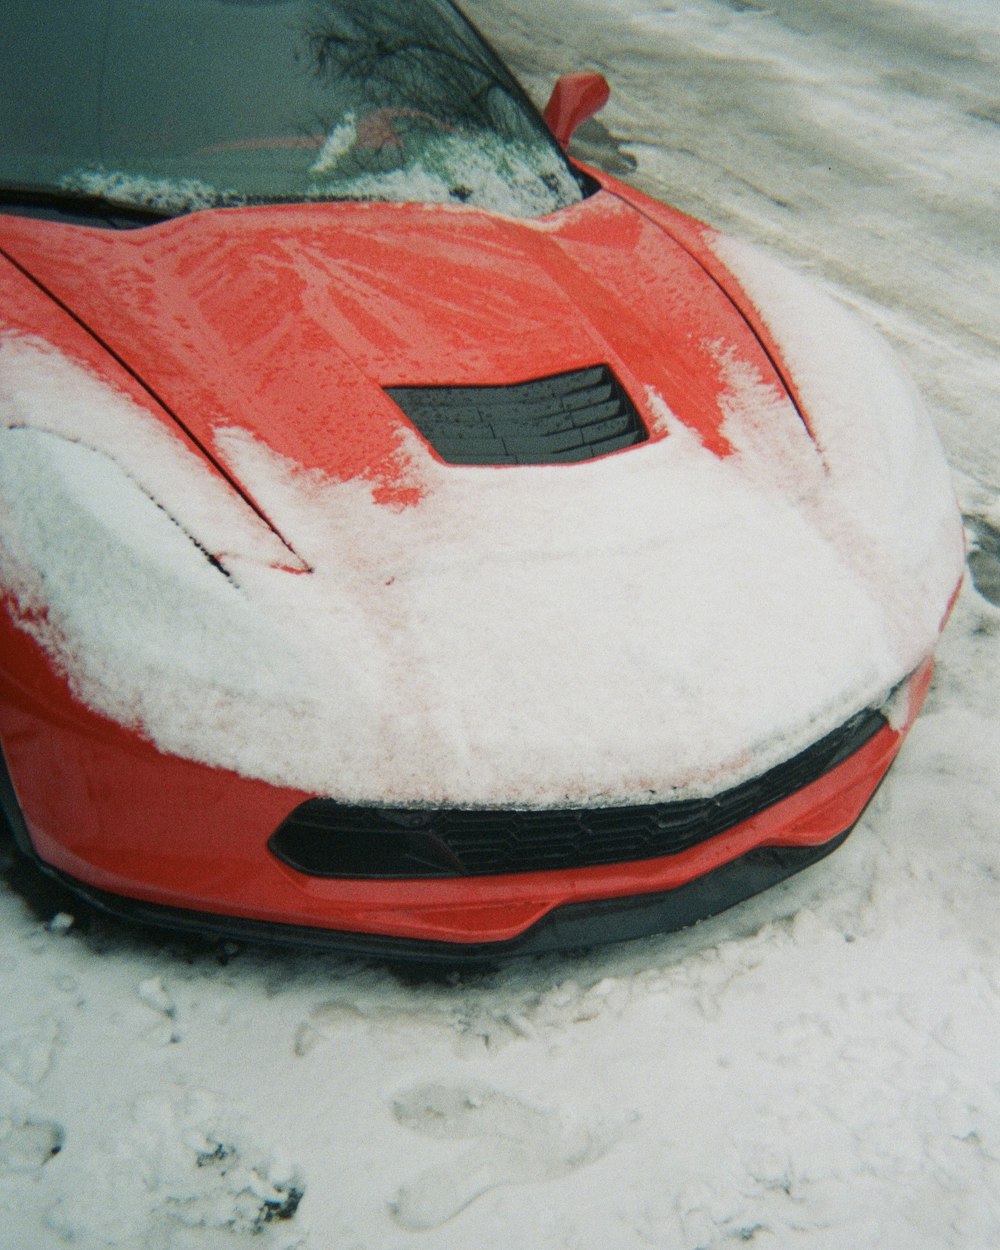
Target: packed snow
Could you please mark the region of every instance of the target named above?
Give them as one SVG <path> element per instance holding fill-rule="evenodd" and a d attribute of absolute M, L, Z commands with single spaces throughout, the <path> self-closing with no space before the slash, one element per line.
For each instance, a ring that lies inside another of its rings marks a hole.
<path fill-rule="evenodd" d="M 998 814 L 1000 807 L 1000 363 L 997 128 L 1000 19 L 992 0 L 878 0 L 848 9 L 829 0 L 568 1 L 546 10 L 519 0 L 477 0 L 466 7 L 542 101 L 557 72 L 593 67 L 608 73 L 615 94 L 588 142 L 589 158 L 628 166 L 636 184 L 809 270 L 886 331 L 919 381 L 954 468 L 971 544 L 969 578 L 942 643 L 933 690 L 889 778 L 844 848 L 795 880 L 683 934 L 511 963 L 494 971 L 426 977 L 374 962 L 166 939 L 78 915 L 73 900 L 39 891 L 11 866 L 0 896 L 0 1245 L 5 1250 L 212 1250 L 246 1245 L 278 1250 L 463 1250 L 477 1244 L 551 1250 L 713 1250 L 735 1244 L 815 1250 L 986 1250 L 1000 1242 L 1000 956 Z M 10 432 L 39 461 L 41 441 L 90 475 L 108 474 L 108 458 L 53 428 Z M 163 522 L 190 548 L 198 517 Z M 135 482 L 136 510 L 155 484 Z M 227 581 L 199 555 L 205 576 Z"/>

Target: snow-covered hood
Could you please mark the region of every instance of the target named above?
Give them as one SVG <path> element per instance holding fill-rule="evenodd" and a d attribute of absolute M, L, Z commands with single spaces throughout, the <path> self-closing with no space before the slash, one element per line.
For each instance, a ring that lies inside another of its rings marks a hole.
<path fill-rule="evenodd" d="M 605 195 L 547 221 L 510 223 L 458 208 L 421 211 L 351 206 L 335 231 L 316 209 L 283 210 L 285 236 L 255 210 L 202 215 L 197 248 L 179 223 L 93 243 L 107 267 L 88 283 L 54 256 L 22 247 L 16 259 L 103 339 L 225 469 L 312 571 L 298 574 L 277 537 L 143 403 L 32 335 L 8 332 L 0 343 L 0 414 L 6 427 L 0 469 L 11 522 L 3 550 L 4 579 L 16 587 L 20 620 L 58 661 L 83 701 L 150 736 L 162 749 L 317 793 L 384 802 L 539 805 L 623 801 L 716 791 L 785 758 L 885 694 L 931 650 L 961 565 L 960 533 L 942 454 L 914 392 L 883 343 L 799 279 L 737 244 L 705 236 L 750 295 L 782 350 L 809 419 L 808 431 L 742 317 L 687 254 L 640 213 Z M 441 464 L 383 392 L 384 385 L 510 383 L 603 360 L 613 365 L 653 434 L 644 445 L 590 464 L 479 469 Z M 142 238 L 157 235 L 157 264 L 141 270 Z M 108 267 L 123 246 L 136 249 L 129 266 Z"/>

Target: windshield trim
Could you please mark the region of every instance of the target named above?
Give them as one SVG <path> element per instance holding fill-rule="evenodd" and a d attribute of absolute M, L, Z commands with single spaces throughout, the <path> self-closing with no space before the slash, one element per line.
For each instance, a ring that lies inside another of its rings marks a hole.
<path fill-rule="evenodd" d="M 170 219 L 175 215 L 149 206 L 115 200 L 107 197 L 65 188 L 22 184 L 0 185 L 0 213 L 55 220 L 77 219 L 80 224 L 88 224 L 94 218 L 124 227 L 148 225 Z"/>

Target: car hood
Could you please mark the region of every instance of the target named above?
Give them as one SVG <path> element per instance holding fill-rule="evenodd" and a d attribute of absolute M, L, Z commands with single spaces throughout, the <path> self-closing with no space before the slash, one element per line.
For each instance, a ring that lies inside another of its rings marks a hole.
<path fill-rule="evenodd" d="M 944 461 L 914 392 L 883 344 L 827 298 L 771 262 L 705 233 L 717 262 L 736 273 L 791 363 L 796 391 L 807 399 L 808 430 L 743 316 L 695 260 L 644 212 L 606 193 L 544 221 L 514 222 L 462 208 L 338 205 L 210 212 L 129 234 L 5 225 L 4 248 L 147 387 L 146 395 L 97 377 L 69 352 L 23 338 L 0 341 L 0 408 L 8 418 L 0 474 L 9 532 L 5 566 L 29 628 L 85 703 L 148 735 L 161 749 L 311 792 L 360 801 L 538 806 L 628 801 L 715 792 L 788 757 L 887 693 L 931 651 L 961 565 L 960 534 Z M 386 386 L 510 384 L 600 362 L 614 368 L 651 433 L 645 444 L 588 463 L 496 468 L 443 464 L 383 390 Z M 199 483 L 197 443 L 303 558 L 302 577 L 239 543 L 212 566 L 213 532 L 225 519 Z M 192 435 L 187 451 L 134 433 L 151 413 L 150 391 Z M 165 463 L 155 488 L 142 465 Z"/>

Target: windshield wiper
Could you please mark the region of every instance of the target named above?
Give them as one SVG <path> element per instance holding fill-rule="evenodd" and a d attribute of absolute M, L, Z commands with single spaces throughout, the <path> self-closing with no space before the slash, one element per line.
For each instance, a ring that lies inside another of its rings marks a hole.
<path fill-rule="evenodd" d="M 169 219 L 178 214 L 145 205 L 125 203 L 92 193 L 63 188 L 32 188 L 0 186 L 0 212 L 74 224 L 105 226 L 121 229 L 137 228 Z"/>

